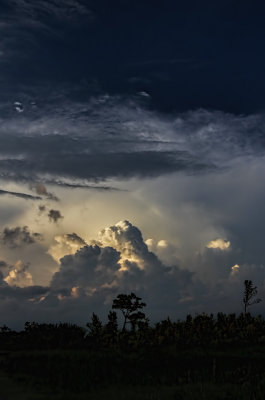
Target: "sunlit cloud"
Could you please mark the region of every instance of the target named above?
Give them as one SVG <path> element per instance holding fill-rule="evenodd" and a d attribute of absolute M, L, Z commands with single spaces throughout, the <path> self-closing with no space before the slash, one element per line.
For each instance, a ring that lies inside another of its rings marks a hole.
<path fill-rule="evenodd" d="M 206 246 L 207 248 L 216 249 L 225 250 L 229 248 L 230 246 L 230 241 L 222 239 L 223 238 L 220 238 L 213 240 L 209 242 Z"/>
<path fill-rule="evenodd" d="M 48 255 L 49 254 L 53 257 L 55 261 L 59 263 L 59 260 L 63 257 L 68 254 L 74 254 L 81 248 L 86 245 L 86 242 L 80 237 L 77 234 L 73 233 L 72 234 L 68 234 L 58 235 L 54 237 L 54 242 L 55 240 L 56 244 L 51 246 L 48 251 Z"/>
<path fill-rule="evenodd" d="M 237 274 L 238 272 L 239 274 L 240 266 L 237 264 L 235 264 L 235 265 L 231 267 L 231 276 L 233 276 Z"/>
<path fill-rule="evenodd" d="M 15 265 L 15 266 L 11 268 L 8 275 L 4 280 L 8 285 L 22 287 L 33 286 L 33 279 L 31 274 L 28 270 L 29 266 L 28 264 L 23 264 L 21 260 L 18 260 Z"/>

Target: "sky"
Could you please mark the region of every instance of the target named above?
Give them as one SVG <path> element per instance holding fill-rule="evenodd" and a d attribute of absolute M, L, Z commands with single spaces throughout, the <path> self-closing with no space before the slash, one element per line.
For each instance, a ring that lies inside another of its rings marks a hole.
<path fill-rule="evenodd" d="M 251 307 L 252 313 L 265 315 L 265 261 L 264 257 L 265 217 L 264 199 L 265 109 L 264 2 L 237 0 L 221 1 L 119 0 L 1 0 L 0 8 L 0 323 L 20 330 L 25 321 L 77 323 L 84 326 L 94 311 L 104 320 L 117 294 L 134 292 L 147 303 L 146 314 L 152 323 L 170 316 L 174 320 L 198 313 L 242 312 L 243 280 L 251 279 L 264 301 Z"/>

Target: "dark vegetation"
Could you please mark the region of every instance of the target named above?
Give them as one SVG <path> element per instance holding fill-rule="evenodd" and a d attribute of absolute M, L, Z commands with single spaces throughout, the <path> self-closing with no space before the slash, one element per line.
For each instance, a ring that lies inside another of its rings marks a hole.
<path fill-rule="evenodd" d="M 248 311 L 248 307 L 259 302 L 255 300 L 258 289 L 249 281 L 245 281 L 243 300 L 244 312 L 239 315 L 219 313 L 215 316 L 204 314 L 193 316 L 187 315 L 186 319 L 175 322 L 168 318 L 151 326 L 143 311 L 145 304 L 134 293 L 119 295 L 113 302 L 112 310 L 109 311 L 107 323 L 103 324 L 97 315 L 93 314 L 85 329 L 72 324 L 42 324 L 26 322 L 24 330 L 17 332 L 3 326 L 0 330 L 0 393 L 4 399 L 130 399 L 172 399 L 176 400 L 201 399 L 237 399 L 256 400 L 265 398 L 265 319 L 260 316 L 253 317 Z M 117 311 L 124 315 L 121 330 L 118 325 Z"/>

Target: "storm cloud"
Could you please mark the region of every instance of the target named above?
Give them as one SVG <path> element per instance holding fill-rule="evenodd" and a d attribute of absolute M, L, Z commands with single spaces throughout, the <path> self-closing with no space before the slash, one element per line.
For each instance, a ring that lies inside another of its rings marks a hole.
<path fill-rule="evenodd" d="M 243 279 L 251 279 L 264 297 L 264 230 L 265 166 L 264 61 L 260 54 L 263 43 L 263 6 L 242 4 L 238 7 L 227 2 L 192 2 L 192 7 L 184 2 L 117 1 L 112 4 L 105 0 L 3 0 L 0 5 L 0 163 L 1 240 L 0 310 L 7 323 L 26 319 L 83 322 L 92 311 L 104 313 L 117 293 L 134 291 L 148 303 L 148 314 L 153 321 L 168 316 L 182 317 L 186 313 L 227 311 L 240 312 Z M 263 303 L 257 306 L 257 312 L 265 313 Z M 212 27 L 210 36 L 205 34 L 205 27 Z"/>
<path fill-rule="evenodd" d="M 122 98 L 108 98 L 100 102 L 100 96 L 85 104 L 76 103 L 58 106 L 56 110 L 44 109 L 34 117 L 25 115 L 21 121 L 17 121 L 15 117 L 6 121 L 2 119 L 0 134 L 0 153 L 3 157 L 0 161 L 0 175 L 1 179 L 32 180 L 32 174 L 43 183 L 44 188 L 45 177 L 50 176 L 49 182 L 63 182 L 70 187 L 86 186 L 90 182 L 99 182 L 108 179 L 121 179 L 137 177 L 153 177 L 176 172 L 188 174 L 197 174 L 222 171 L 226 168 L 230 168 L 242 158 L 263 157 L 265 143 L 261 133 L 264 120 L 263 115 L 249 116 L 236 116 L 219 112 L 200 110 L 168 116 L 137 106 L 137 102 L 126 100 L 122 102 Z M 36 193 L 55 199 L 50 193 L 40 190 Z"/>
<path fill-rule="evenodd" d="M 34 232 L 30 232 L 28 227 L 26 226 L 22 227 L 18 226 L 13 228 L 6 227 L 2 232 L 0 237 L 3 244 L 11 248 L 15 248 L 33 244 L 42 239 L 42 235 L 40 233 Z"/>
<path fill-rule="evenodd" d="M 47 318 L 51 321 L 56 321 L 59 315 L 61 320 L 69 320 L 84 324 L 88 315 L 94 311 L 105 317 L 113 299 L 120 293 L 127 293 L 134 291 L 148 303 L 147 311 L 152 323 L 168 315 L 174 318 L 184 317 L 186 313 L 225 311 L 230 312 L 241 312 L 241 301 L 244 279 L 251 279 L 258 285 L 260 297 L 265 293 L 264 265 L 237 264 L 236 268 L 231 259 L 236 257 L 236 251 L 231 257 L 231 251 L 222 250 L 218 248 L 207 248 L 201 253 L 194 254 L 193 262 L 194 266 L 193 271 L 189 270 L 187 265 L 166 264 L 159 259 L 157 255 L 149 250 L 139 229 L 128 221 L 124 220 L 119 222 L 100 231 L 97 238 L 87 243 L 76 234 L 67 234 L 55 239 L 62 256 L 59 261 L 59 269 L 53 274 L 49 287 L 34 286 L 30 266 L 19 261 L 7 270 L 3 268 L 0 296 L 3 304 L 20 299 L 19 307 L 30 320 L 43 321 Z M 3 311 L 3 318 L 8 322 L 12 318 Z M 262 313 L 264 307 L 261 303 L 257 311 Z M 53 247 L 51 253 L 56 250 Z M 73 248 L 74 243 L 77 250 Z"/>
<path fill-rule="evenodd" d="M 259 284 L 262 293 L 265 289 L 265 281 L 263 276 L 264 266 L 251 266 L 243 265 L 233 269 L 232 257 L 237 257 L 219 249 L 207 249 L 201 254 L 194 254 L 193 262 L 194 266 L 193 271 L 189 270 L 187 265 L 165 265 L 153 252 L 149 251 L 142 237 L 140 230 L 128 221 L 122 221 L 99 232 L 98 240 L 92 240 L 92 245 L 84 245 L 75 253 L 61 257 L 59 271 L 54 274 L 51 283 L 52 290 L 58 293 L 60 300 L 66 302 L 75 299 L 87 297 L 96 301 L 95 306 L 98 310 L 102 310 L 99 298 L 103 304 L 108 305 L 118 293 L 134 291 L 139 293 L 149 302 L 150 312 L 153 319 L 162 317 L 165 310 L 173 315 L 177 312 L 182 316 L 186 312 L 195 312 L 210 311 L 223 309 L 231 313 L 233 309 L 239 311 L 241 306 L 240 299 L 244 280 L 247 276 Z"/>
<path fill-rule="evenodd" d="M 63 216 L 62 216 L 60 211 L 58 210 L 50 209 L 48 215 L 50 221 L 56 223 L 62 219 L 63 219 Z"/>

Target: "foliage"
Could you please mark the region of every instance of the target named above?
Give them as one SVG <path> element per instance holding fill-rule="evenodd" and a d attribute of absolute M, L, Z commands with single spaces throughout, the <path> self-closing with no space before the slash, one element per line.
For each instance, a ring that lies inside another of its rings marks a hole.
<path fill-rule="evenodd" d="M 109 393 L 119 384 L 126 399 L 134 398 L 135 392 L 130 393 L 130 387 L 139 386 L 139 399 L 177 399 L 185 400 L 201 398 L 210 399 L 263 399 L 265 387 L 265 319 L 260 316 L 253 317 L 248 311 L 239 315 L 219 312 L 216 316 L 207 314 L 187 315 L 186 319 L 175 321 L 169 318 L 158 322 L 152 327 L 142 310 L 146 305 L 132 292 L 130 295 L 119 295 L 113 302 L 113 308 L 121 311 L 124 317 L 123 326 L 119 329 L 116 311 L 110 310 L 105 324 L 94 312 L 87 324 L 87 330 L 72 324 L 39 324 L 35 322 L 26 322 L 23 330 L 19 332 L 14 331 L 5 326 L 0 327 L 0 376 L 11 377 L 15 385 L 21 385 L 31 393 L 45 393 L 40 398 L 62 399 L 93 398 L 112 398 Z M 245 297 L 248 305 L 255 304 L 256 288 L 248 283 Z M 113 390 L 113 399 L 123 399 L 117 393 Z M 21 393 L 19 399 L 40 397 L 26 397 Z M 125 329 L 126 323 L 130 323 L 131 329 Z M 16 399 L 16 394 L 4 395 Z"/>
<path fill-rule="evenodd" d="M 246 314 L 249 306 L 259 303 L 262 301 L 260 298 L 255 298 L 257 294 L 257 288 L 253 283 L 251 280 L 245 280 L 244 283 L 244 294 L 243 298 L 244 312 L 246 316 Z"/>
<path fill-rule="evenodd" d="M 113 300 L 113 303 L 112 308 L 121 310 L 124 317 L 124 321 L 122 330 L 125 331 L 127 323 L 131 323 L 132 330 L 136 330 L 135 329 L 137 325 L 140 321 L 145 319 L 145 314 L 139 311 L 141 309 L 145 307 L 147 305 L 143 302 L 141 302 L 142 298 L 138 297 L 133 293 L 129 295 L 123 294 L 119 294 L 116 299 Z"/>
<path fill-rule="evenodd" d="M 92 345 L 97 346 L 100 344 L 102 335 L 103 335 L 103 327 L 102 323 L 99 318 L 94 312 L 92 315 L 91 322 L 89 322 L 86 324 L 88 328 L 89 332 L 88 331 L 88 336 Z"/>
<path fill-rule="evenodd" d="M 247 344 L 255 345 L 265 344 L 265 321 L 261 316 L 255 317 L 246 312 L 239 315 L 233 314 L 226 314 L 219 312 L 216 316 L 203 313 L 194 316 L 188 315 L 185 320 L 172 321 L 170 318 L 157 322 L 154 326 L 150 326 L 149 321 L 141 310 L 147 305 L 132 292 L 130 295 L 121 294 L 114 299 L 112 308 L 120 310 L 124 316 L 123 327 L 119 330 L 117 314 L 114 310 L 109 310 L 107 322 L 104 324 L 94 312 L 90 321 L 86 325 L 88 330 L 73 324 L 41 324 L 34 322 L 26 322 L 24 329 L 20 332 L 13 331 L 6 326 L 0 327 L 0 350 L 43 349 L 141 349 L 149 349 L 167 346 L 173 346 L 177 349 L 194 348 L 216 348 L 224 346 L 243 346 Z M 255 298 L 257 290 L 250 281 L 245 281 L 245 290 L 244 299 L 247 306 L 254 304 L 259 300 Z M 125 329 L 130 322 L 131 330 Z"/>

